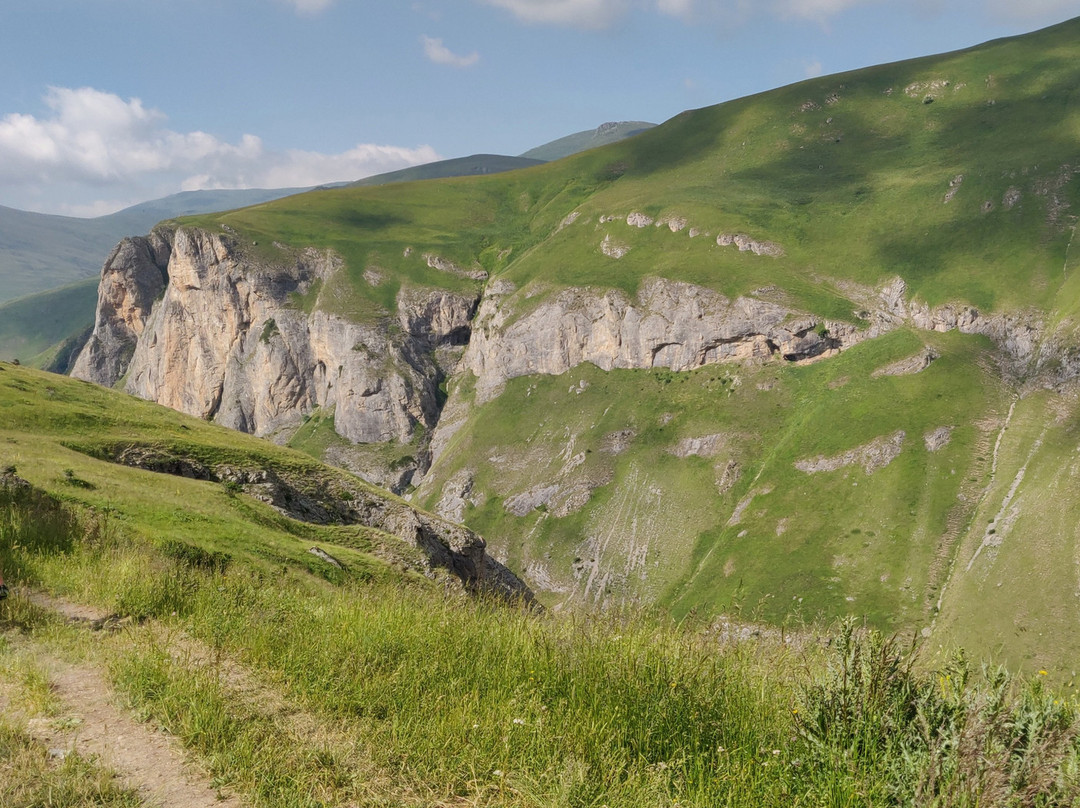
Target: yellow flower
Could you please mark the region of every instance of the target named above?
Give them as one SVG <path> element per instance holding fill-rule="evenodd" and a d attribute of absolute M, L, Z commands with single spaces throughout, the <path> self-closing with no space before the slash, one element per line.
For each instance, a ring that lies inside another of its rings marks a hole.
<path fill-rule="evenodd" d="M 1037 673 L 1041 676 L 1045 676 L 1047 675 L 1047 671 L 1043 669 L 1042 669 Z"/>

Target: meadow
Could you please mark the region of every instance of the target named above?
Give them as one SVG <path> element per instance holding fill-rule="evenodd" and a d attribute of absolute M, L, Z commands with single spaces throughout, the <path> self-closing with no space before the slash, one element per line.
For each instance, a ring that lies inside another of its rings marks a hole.
<path fill-rule="evenodd" d="M 6 806 L 38 806 L 47 784 L 49 806 L 135 804 L 91 761 L 73 758 L 51 765 L 12 716 L 64 715 L 49 698 L 47 659 L 59 657 L 103 667 L 115 692 L 141 717 L 180 739 L 219 789 L 259 806 L 388 805 L 624 806 L 809 805 L 1069 805 L 1079 799 L 1080 714 L 1074 699 L 1063 696 L 1040 675 L 1025 679 L 957 656 L 933 666 L 915 644 L 849 622 L 790 634 L 669 617 L 640 610 L 614 610 L 591 615 L 553 614 L 444 591 L 422 580 L 344 580 L 334 585 L 293 565 L 275 569 L 245 562 L 209 563 L 207 553 L 183 553 L 41 491 L 9 484 L 0 488 L 0 558 L 15 595 L 0 606 L 0 684 L 18 710 L 5 716 L 0 736 L 1 796 Z M 36 607 L 28 593 L 42 590 L 124 616 L 119 629 L 92 634 Z"/>

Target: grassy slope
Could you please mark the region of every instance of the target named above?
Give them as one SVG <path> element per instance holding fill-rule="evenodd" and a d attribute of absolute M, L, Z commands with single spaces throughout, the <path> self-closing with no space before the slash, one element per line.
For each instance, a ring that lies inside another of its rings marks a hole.
<path fill-rule="evenodd" d="M 464 157 L 438 161 L 369 177 L 350 183 L 350 185 L 360 187 L 452 177 L 495 174 L 536 165 L 544 161 L 525 157 L 513 157 L 502 155 L 478 154 Z"/>
<path fill-rule="evenodd" d="M 1004 388 L 978 361 L 990 353 L 983 342 L 950 333 L 927 341 L 943 355 L 922 373 L 912 376 L 871 378 L 871 371 L 922 349 L 924 335 L 904 331 L 852 349 L 837 359 L 804 367 L 708 368 L 682 375 L 663 371 L 601 371 L 585 365 L 561 377 L 516 379 L 501 398 L 484 405 L 455 437 L 436 473 L 444 479 L 466 468 L 476 472 L 475 490 L 489 493 L 468 519 L 522 570 L 541 568 L 571 588 L 552 601 L 586 597 L 588 572 L 570 581 L 569 568 L 598 554 L 617 574 L 603 585 L 616 598 L 641 596 L 668 604 L 680 615 L 692 608 L 740 608 L 775 621 L 847 613 L 866 614 L 877 624 L 897 627 L 928 622 L 927 589 L 942 582 L 927 580 L 938 536 L 946 532 L 961 483 L 975 464 L 976 421 L 1003 408 Z M 892 464 L 869 475 L 859 465 L 811 476 L 794 468 L 796 460 L 837 454 L 902 429 L 906 434 L 902 453 Z M 543 509 L 518 518 L 505 511 L 506 499 L 539 484 L 571 486 L 585 482 L 601 483 L 585 510 L 560 518 Z M 681 440 L 721 434 L 714 456 L 678 458 L 673 452 Z M 922 437 L 940 426 L 955 426 L 950 444 L 934 454 L 926 450 Z M 609 451 L 612 433 L 630 430 L 629 449 L 616 456 Z M 731 463 L 739 479 L 726 491 L 717 489 Z M 729 523 L 739 503 L 759 491 L 736 524 Z M 584 463 L 568 471 L 566 458 L 584 452 Z M 600 594 L 596 584 L 587 593 L 589 600 Z"/>
<path fill-rule="evenodd" d="M 18 474 L 40 488 L 117 520 L 122 529 L 158 540 L 180 542 L 268 565 L 286 564 L 333 577 L 335 572 L 307 552 L 314 542 L 347 564 L 356 576 L 400 576 L 371 552 L 385 550 L 409 559 L 417 552 L 397 539 L 364 527 L 322 527 L 293 521 L 249 497 L 236 495 L 221 484 L 144 471 L 93 458 L 96 450 L 118 444 L 147 444 L 213 465 L 223 462 L 272 468 L 303 474 L 317 474 L 322 467 L 306 456 L 94 385 L 0 362 L 0 467 L 15 466 Z"/>
<path fill-rule="evenodd" d="M 1016 401 L 1011 419 L 999 418 L 994 433 L 996 464 L 988 477 L 986 493 L 971 518 L 971 528 L 957 554 L 953 576 L 944 594 L 938 632 L 943 642 L 960 640 L 988 655 L 1015 665 L 1043 665 L 1064 662 L 1074 673 L 1080 645 L 1074 629 L 1080 580 L 1080 504 L 1074 496 L 1080 471 L 1076 448 L 1080 441 L 1080 415 L 1073 395 L 1059 396 L 1043 391 Z M 987 620 L 988 615 L 1009 615 L 1008 621 Z"/>
<path fill-rule="evenodd" d="M 65 342 L 77 336 L 93 326 L 98 283 L 95 278 L 0 304 L 0 359 L 9 360 L 16 359 L 35 367 L 45 367 L 50 365 Z"/>
<path fill-rule="evenodd" d="M 1080 194 L 1072 163 L 1080 120 L 1079 20 L 1033 34 L 950 54 L 813 80 L 715 107 L 688 112 L 633 139 L 531 169 L 498 176 L 321 192 L 193 221 L 211 229 L 225 223 L 273 254 L 272 242 L 333 247 L 345 257 L 348 268 L 324 287 L 315 305 L 366 319 L 385 316 L 401 283 L 467 288 L 473 283 L 426 267 L 427 251 L 514 282 L 520 290 L 508 303 L 520 313 L 568 285 L 617 288 L 633 295 L 644 278 L 659 276 L 696 282 L 732 296 L 778 286 L 789 304 L 834 319 L 856 321 L 852 284 L 870 287 L 899 274 L 913 295 L 933 305 L 954 300 L 988 311 L 1040 310 L 1051 321 L 1075 329 L 1078 281 L 1069 252 Z M 988 359 L 989 344 L 975 339 L 901 332 L 811 368 L 711 370 L 664 380 L 656 372 L 605 374 L 579 367 L 567 378 L 518 380 L 473 418 L 432 473 L 435 488 L 462 467 L 477 471 L 480 503 L 465 514 L 509 560 L 582 595 L 593 548 L 616 559 L 647 544 L 651 567 L 603 582 L 614 594 L 660 600 L 677 611 L 742 607 L 776 619 L 860 612 L 882 625 L 926 625 L 933 617 L 933 603 L 985 485 L 989 424 L 1004 417 L 1008 394 Z M 565 516 L 510 517 L 504 500 L 558 474 L 555 458 L 572 434 L 589 459 L 575 473 L 603 481 L 584 510 Z M 868 478 L 858 469 L 806 477 L 792 466 L 798 458 L 836 454 L 901 428 L 908 434 L 900 458 Z M 728 457 L 677 461 L 666 450 L 676 438 L 725 432 Z M 944 357 L 919 376 L 872 380 L 870 371 L 918 350 L 925 341 Z M 786 255 L 770 259 L 716 246 L 715 235 L 726 231 L 778 242 Z M 625 225 L 631 211 L 684 217 L 709 237 Z M 597 449 L 605 431 L 629 427 L 639 434 L 630 452 L 611 458 Z M 924 450 L 922 435 L 943 424 L 955 427 L 951 444 L 938 454 Z M 742 473 L 736 486 L 718 496 L 716 482 L 720 461 L 735 460 Z M 598 246 L 607 234 L 632 248 L 619 262 L 604 257 Z M 733 375 L 743 383 L 723 399 L 731 408 L 712 404 L 720 378 Z M 747 507 L 738 526 L 727 521 L 752 490 L 766 490 Z M 375 288 L 362 279 L 366 268 L 379 268 L 388 280 Z M 523 468 L 493 468 L 488 459 L 502 452 Z M 676 416 L 662 437 L 656 418 L 667 411 Z M 560 393 L 583 379 L 591 384 L 581 395 Z M 966 611 L 965 637 L 981 619 Z M 469 380 L 462 379 L 453 395 L 467 395 Z"/>
<path fill-rule="evenodd" d="M 64 734 L 101 732 L 101 715 L 84 714 L 68 688 L 53 688 L 54 671 L 76 664 L 101 673 L 144 722 L 182 742 L 218 788 L 265 808 L 332 805 L 377 806 L 672 806 L 971 805 L 1074 805 L 1079 798 L 1080 715 L 1076 699 L 1065 693 L 1058 670 L 1015 677 L 990 667 L 980 674 L 960 658 L 933 670 L 904 644 L 846 623 L 829 637 L 756 635 L 689 620 L 680 625 L 633 609 L 592 616 L 546 614 L 384 580 L 328 586 L 238 558 L 224 574 L 163 552 L 141 535 L 122 536 L 40 493 L 0 488 L 0 560 L 14 586 L 13 597 L 0 604 L 0 768 L 0 802 L 14 808 L 136 804 L 138 779 L 122 792 L 106 773 L 71 754 L 59 767 L 25 733 L 36 724 Z M 109 631 L 92 632 L 44 611 L 28 584 L 110 610 Z"/>

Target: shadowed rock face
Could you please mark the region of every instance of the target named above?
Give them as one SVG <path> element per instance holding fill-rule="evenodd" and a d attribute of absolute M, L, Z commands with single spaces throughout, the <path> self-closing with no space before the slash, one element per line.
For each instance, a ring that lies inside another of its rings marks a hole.
<path fill-rule="evenodd" d="M 112 386 L 125 372 L 138 340 L 143 333 L 154 302 L 161 296 L 168 282 L 168 267 L 172 246 L 172 232 L 165 230 L 156 230 L 146 237 L 126 238 L 117 245 L 104 264 L 100 285 L 95 325 L 91 338 L 77 359 L 70 375 L 105 386 Z"/>

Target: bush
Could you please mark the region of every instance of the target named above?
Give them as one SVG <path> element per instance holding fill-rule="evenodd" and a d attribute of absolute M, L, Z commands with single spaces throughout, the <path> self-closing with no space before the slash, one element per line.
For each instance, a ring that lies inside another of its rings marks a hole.
<path fill-rule="evenodd" d="M 1080 804 L 1080 722 L 1072 702 L 1051 697 L 1040 678 L 1025 683 L 1001 668 L 982 668 L 980 681 L 974 683 L 965 657 L 958 653 L 937 672 L 919 668 L 917 646 L 904 651 L 896 639 L 843 623 L 834 645 L 824 677 L 803 689 L 801 709 L 795 709 L 798 737 L 805 744 L 811 776 L 834 792 L 839 782 L 848 793 L 869 796 L 871 804 L 915 806 L 1052 806 Z"/>

